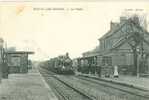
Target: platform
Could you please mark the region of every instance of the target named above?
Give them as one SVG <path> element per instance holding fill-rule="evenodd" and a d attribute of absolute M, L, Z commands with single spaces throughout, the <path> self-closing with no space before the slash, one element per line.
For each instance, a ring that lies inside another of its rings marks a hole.
<path fill-rule="evenodd" d="M 102 79 L 111 80 L 115 82 L 122 83 L 128 85 L 126 84 L 130 85 L 133 85 L 135 87 L 144 89 L 149 90 L 149 78 L 140 77 L 132 76 L 124 75 L 120 75 L 119 78 L 104 78 Z"/>
<path fill-rule="evenodd" d="M 9 75 L 9 78 L 7 79 L 3 79 L 1 84 L 0 85 L 0 100 L 58 100 L 57 98 L 51 89 L 45 82 L 38 71 L 36 70 L 37 71 L 33 70 L 35 71 L 31 71 L 27 74 L 13 74 Z"/>
<path fill-rule="evenodd" d="M 135 76 L 121 75 L 119 75 L 119 78 L 116 78 L 112 77 L 106 78 L 104 77 L 100 78 L 96 75 L 83 74 L 81 75 L 89 76 L 94 78 L 98 78 L 104 81 L 110 81 L 111 82 L 120 84 L 128 86 L 132 86 L 136 88 L 139 88 L 144 90 L 148 90 L 149 92 L 149 78 L 139 77 L 139 78 Z"/>

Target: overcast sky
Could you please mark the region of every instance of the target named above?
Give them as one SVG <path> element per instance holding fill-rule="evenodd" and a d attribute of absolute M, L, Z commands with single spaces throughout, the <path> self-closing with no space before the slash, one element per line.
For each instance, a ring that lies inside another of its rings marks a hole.
<path fill-rule="evenodd" d="M 118 21 L 120 16 L 125 14 L 128 10 L 132 9 L 134 10 L 129 12 L 145 13 L 149 11 L 149 3 L 137 2 L 136 3 L 132 2 L 93 2 L 78 2 L 72 3 L 65 3 L 17 3 L 1 4 L 0 9 L 0 35 L 7 43 L 8 47 L 15 46 L 19 50 L 28 50 L 35 51 L 35 55 L 31 57 L 32 59 L 39 60 L 47 59 L 62 54 L 69 52 L 71 58 L 80 57 L 83 52 L 94 49 L 99 43 L 98 39 L 108 31 L 110 26 L 110 21 Z M 145 9 L 137 12 L 136 9 Z"/>

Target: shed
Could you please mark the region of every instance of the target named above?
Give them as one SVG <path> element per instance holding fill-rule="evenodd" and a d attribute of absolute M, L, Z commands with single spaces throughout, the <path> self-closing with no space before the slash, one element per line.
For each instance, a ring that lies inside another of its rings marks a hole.
<path fill-rule="evenodd" d="M 8 72 L 11 73 L 27 73 L 28 71 L 28 57 L 30 54 L 34 54 L 34 52 L 30 51 L 9 51 L 5 52 L 6 57 L 6 61 L 8 68 Z"/>

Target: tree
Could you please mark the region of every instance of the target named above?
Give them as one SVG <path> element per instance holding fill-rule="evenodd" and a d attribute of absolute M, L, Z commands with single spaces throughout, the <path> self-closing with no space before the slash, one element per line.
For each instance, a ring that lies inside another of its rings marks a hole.
<path fill-rule="evenodd" d="M 120 31 L 126 34 L 124 35 L 126 36 L 121 37 L 116 45 L 113 46 L 111 50 L 117 50 L 117 48 L 118 48 L 123 45 L 123 44 L 128 43 L 131 49 L 133 54 L 134 70 L 133 74 L 136 75 L 139 73 L 138 57 L 138 52 L 142 51 L 141 52 L 141 56 L 143 60 L 143 49 L 144 51 L 143 45 L 144 41 L 148 46 L 149 44 L 149 42 L 144 38 L 144 34 L 147 34 L 149 37 L 149 34 L 145 29 L 140 26 L 139 18 L 136 16 L 133 17 L 128 19 L 128 21 L 126 21 L 126 25 L 130 26 L 124 31 Z"/>

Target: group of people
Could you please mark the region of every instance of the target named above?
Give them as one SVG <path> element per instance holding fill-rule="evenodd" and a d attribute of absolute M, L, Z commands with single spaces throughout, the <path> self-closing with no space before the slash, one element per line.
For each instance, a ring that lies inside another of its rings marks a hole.
<path fill-rule="evenodd" d="M 119 66 L 115 65 L 112 71 L 113 76 L 114 78 L 118 78 L 119 76 L 118 67 Z M 105 69 L 104 67 L 105 71 L 104 74 L 105 77 L 110 77 L 110 74 L 111 76 L 109 69 L 110 71 L 110 68 L 105 66 L 104 65 Z M 97 73 L 99 76 L 100 78 L 102 74 L 103 76 L 102 71 L 103 70 L 100 66 L 99 68 L 98 66 Z"/>

